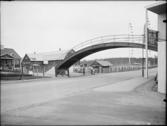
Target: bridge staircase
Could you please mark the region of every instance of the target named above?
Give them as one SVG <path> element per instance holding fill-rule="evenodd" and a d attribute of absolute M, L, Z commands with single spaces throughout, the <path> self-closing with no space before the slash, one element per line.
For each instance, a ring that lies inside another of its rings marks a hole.
<path fill-rule="evenodd" d="M 45 73 L 49 71 L 51 69 L 56 65 L 56 61 L 49 61 L 48 64 L 44 64 L 44 71 Z M 43 67 L 41 66 L 39 67 L 38 68 L 38 73 L 43 73 Z M 37 72 L 36 69 L 35 72 Z"/>
<path fill-rule="evenodd" d="M 72 50 L 68 50 L 70 51 L 66 52 L 62 55 L 60 56 L 62 57 L 60 57 L 54 61 L 49 61 L 47 65 L 45 67 L 45 73 L 49 71 L 51 69 L 56 66 L 64 60 L 62 59 L 65 59 L 73 54 L 75 52 Z M 62 74 L 60 75 L 65 75 L 65 71 L 69 70 L 67 69 L 69 68 L 65 68 L 61 69 L 60 71 L 60 68 L 57 72 L 57 75 Z"/>
<path fill-rule="evenodd" d="M 49 61 L 48 64 L 45 65 L 45 73 L 55 66 L 55 61 L 53 62 L 54 61 Z"/>

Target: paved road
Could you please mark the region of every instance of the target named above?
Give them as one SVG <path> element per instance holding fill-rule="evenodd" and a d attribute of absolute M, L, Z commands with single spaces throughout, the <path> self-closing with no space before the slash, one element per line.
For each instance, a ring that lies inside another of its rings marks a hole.
<path fill-rule="evenodd" d="M 59 79 L 55 78 L 43 80 L 24 82 L 14 83 L 8 84 L 2 83 L 1 86 L 1 113 L 11 112 L 11 111 L 19 109 L 31 107 L 36 105 L 55 100 L 56 99 L 60 99 L 67 96 L 84 91 L 86 91 L 90 90 L 94 88 L 112 84 L 126 80 L 141 76 L 141 71 L 130 71 L 128 72 L 121 72 L 115 73 L 103 74 L 87 76 L 77 77 L 63 78 Z M 155 68 L 149 70 L 150 75 L 154 75 L 157 71 L 157 69 Z"/>

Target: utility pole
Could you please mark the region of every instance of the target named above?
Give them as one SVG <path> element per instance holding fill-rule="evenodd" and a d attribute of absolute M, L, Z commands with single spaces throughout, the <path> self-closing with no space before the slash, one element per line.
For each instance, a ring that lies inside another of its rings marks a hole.
<path fill-rule="evenodd" d="M 130 32 L 131 28 L 130 30 L 131 27 L 131 23 L 129 21 L 128 27 L 128 31 L 129 35 L 128 33 L 129 43 L 130 41 Z M 131 62 L 130 53 L 130 47 L 129 49 L 129 66 L 131 66 Z"/>
<path fill-rule="evenodd" d="M 142 47 L 142 77 L 144 77 L 144 49 Z M 144 25 L 143 34 L 144 32 L 143 37 L 143 46 L 145 42 L 145 23 Z"/>
<path fill-rule="evenodd" d="M 142 77 L 144 77 L 144 49 L 142 47 Z"/>
<path fill-rule="evenodd" d="M 23 61 L 21 64 L 22 69 L 22 73 L 20 79 L 24 79 L 24 72 L 23 65 Z"/>
<path fill-rule="evenodd" d="M 148 20 L 147 16 L 148 18 L 148 14 L 147 7 L 145 11 L 146 15 L 146 19 L 145 23 L 146 21 L 145 30 L 145 45 L 146 53 L 145 51 L 146 56 L 145 60 L 146 59 L 145 63 L 146 69 L 146 73 L 145 78 L 148 78 L 148 40 L 147 36 L 149 35 L 147 35 L 148 31 L 148 27 L 147 29 L 148 25 L 148 21 L 146 20 Z"/>
<path fill-rule="evenodd" d="M 129 50 L 129 67 L 131 64 L 130 53 L 130 47 Z"/>
<path fill-rule="evenodd" d="M 133 24 L 129 23 L 129 28 L 128 26 L 129 32 L 129 42 L 131 38 L 130 37 L 134 35 L 132 35 L 133 33 L 132 29 L 133 31 L 132 26 L 132 25 Z M 131 66 L 131 60 L 130 47 L 129 50 L 129 66 Z M 133 37 L 132 38 L 133 40 Z M 133 41 L 132 40 L 132 42 L 133 42 Z M 133 51 L 133 50 L 132 49 L 132 51 Z"/>

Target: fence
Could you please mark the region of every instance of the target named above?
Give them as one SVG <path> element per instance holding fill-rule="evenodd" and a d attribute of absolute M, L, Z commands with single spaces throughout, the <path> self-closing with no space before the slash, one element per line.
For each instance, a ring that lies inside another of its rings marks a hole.
<path fill-rule="evenodd" d="M 109 69 L 106 68 L 102 69 L 102 71 L 95 69 L 95 73 L 106 73 L 119 72 L 130 71 L 141 70 L 142 68 L 142 66 L 116 66 L 112 67 L 109 67 Z M 75 68 L 74 67 L 73 72 L 79 73 L 83 73 L 83 67 L 77 67 L 79 68 Z M 91 73 L 91 68 L 89 67 L 85 67 L 85 73 Z M 149 66 L 151 67 L 147 67 L 150 68 L 154 68 L 158 66 Z"/>

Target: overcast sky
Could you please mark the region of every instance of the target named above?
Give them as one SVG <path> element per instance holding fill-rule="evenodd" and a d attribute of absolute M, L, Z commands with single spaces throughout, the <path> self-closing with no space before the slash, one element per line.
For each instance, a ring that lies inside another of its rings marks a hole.
<path fill-rule="evenodd" d="M 1 2 L 1 43 L 7 48 L 11 48 L 15 49 L 18 54 L 22 57 L 27 53 L 39 53 L 43 52 L 58 51 L 60 47 L 63 50 L 72 48 L 77 45 L 87 40 L 102 36 L 110 35 L 129 34 L 129 21 L 132 25 L 133 31 L 134 34 L 139 35 L 143 34 L 143 28 L 145 20 L 145 6 L 156 2 L 158 1 L 126 1 L 124 2 L 118 1 L 66 1 L 19 1 L 7 2 L 3 1 L 5 2 Z M 129 49 L 110 49 L 110 50 L 99 52 L 95 54 L 89 56 L 84 59 L 95 59 L 115 57 L 129 57 Z M 150 28 L 157 31 L 157 15 L 150 12 L 149 15 L 150 24 Z M 134 49 L 133 53 L 133 57 L 141 57 L 141 49 Z M 151 57 L 158 53 L 151 51 Z"/>

